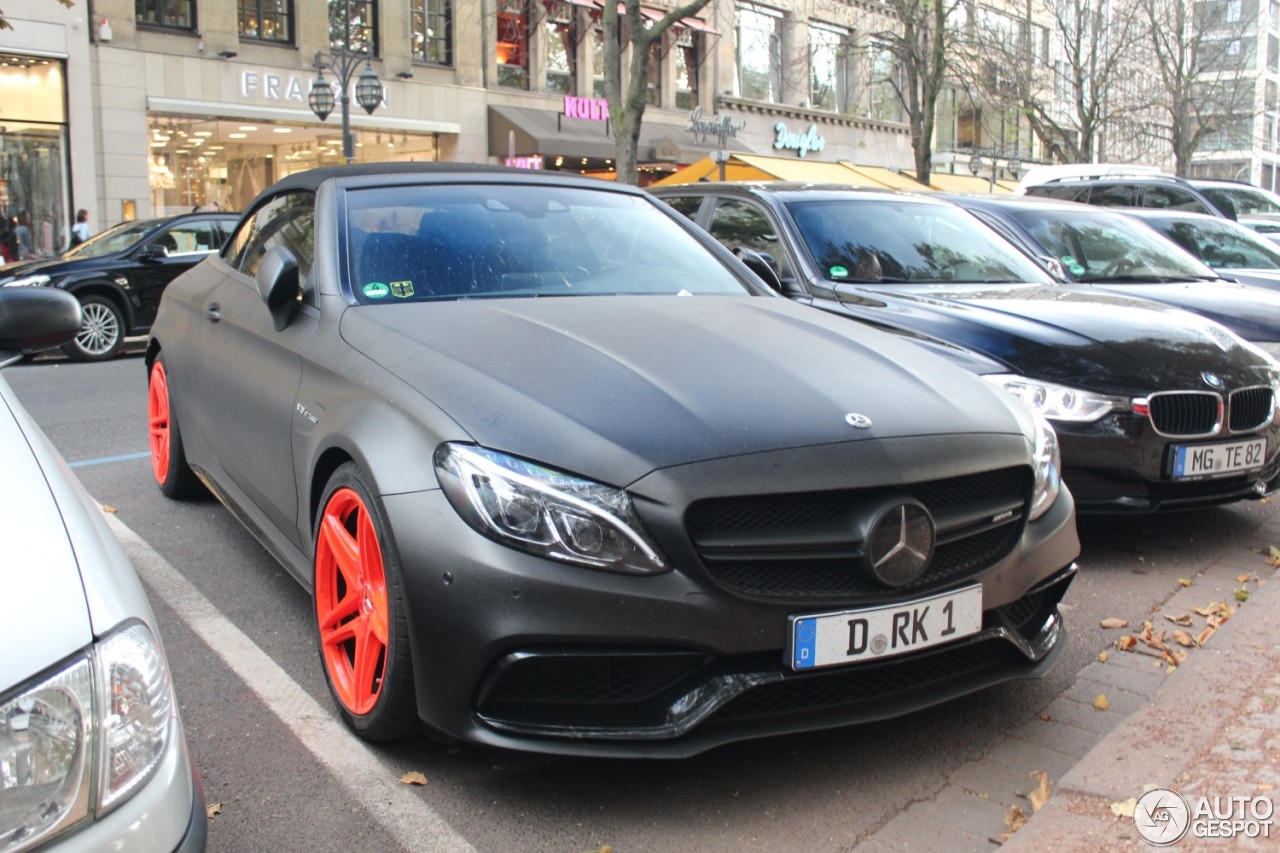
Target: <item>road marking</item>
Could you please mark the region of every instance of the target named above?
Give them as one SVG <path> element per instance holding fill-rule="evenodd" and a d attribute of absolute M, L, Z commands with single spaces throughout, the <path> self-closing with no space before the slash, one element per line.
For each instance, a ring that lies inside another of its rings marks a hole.
<path fill-rule="evenodd" d="M 458 834 L 410 787 L 398 783 L 385 765 L 367 751 L 367 747 L 335 718 L 330 708 L 320 706 L 268 656 L 145 541 L 110 513 L 104 516 L 133 563 L 138 574 L 210 649 L 252 690 L 331 774 L 406 850 L 474 851 L 474 847 Z"/>
<path fill-rule="evenodd" d="M 128 461 L 150 457 L 152 453 L 148 452 L 143 452 L 90 459 L 73 462 L 68 463 L 70 468 L 77 468 L 124 461 Z"/>

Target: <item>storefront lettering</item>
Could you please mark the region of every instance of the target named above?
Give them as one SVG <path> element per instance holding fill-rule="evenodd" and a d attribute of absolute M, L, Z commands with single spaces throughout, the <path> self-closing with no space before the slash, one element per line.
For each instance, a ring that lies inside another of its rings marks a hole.
<path fill-rule="evenodd" d="M 252 70 L 241 71 L 240 93 L 244 98 L 257 97 L 279 101 L 293 101 L 306 104 L 311 84 L 310 80 L 304 80 L 295 75 L 284 76 Z M 335 91 L 335 97 L 339 94 L 335 80 L 326 77 L 326 80 Z M 387 92 L 384 86 L 381 106 L 387 106 Z"/>
<path fill-rule="evenodd" d="M 534 170 L 541 170 L 543 167 L 543 158 L 539 155 L 530 156 L 508 157 L 504 159 L 504 165 L 515 168 Z"/>
<path fill-rule="evenodd" d="M 699 145 L 705 145 L 707 136 L 715 137 L 719 148 L 725 148 L 730 138 L 736 138 L 739 132 L 744 129 L 746 124 L 745 120 L 735 125 L 729 115 L 722 116 L 717 120 L 707 120 L 702 118 L 702 109 L 699 105 L 690 112 L 690 124 L 686 130 L 696 136 Z"/>
<path fill-rule="evenodd" d="M 569 96 L 564 97 L 564 115 L 568 118 L 576 118 L 597 121 L 606 121 L 610 118 L 608 101 L 603 99 Z"/>
<path fill-rule="evenodd" d="M 811 124 L 804 133 L 795 133 L 790 131 L 785 123 L 779 122 L 774 126 L 776 136 L 773 148 L 781 150 L 796 150 L 802 159 L 809 151 L 820 152 L 825 148 L 826 139 L 817 132 L 816 124 Z"/>

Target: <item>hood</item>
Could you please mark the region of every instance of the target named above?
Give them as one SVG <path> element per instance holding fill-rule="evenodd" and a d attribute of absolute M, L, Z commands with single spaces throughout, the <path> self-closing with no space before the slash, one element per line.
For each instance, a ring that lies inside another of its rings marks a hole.
<path fill-rule="evenodd" d="M 0 626 L 0 694 L 90 644 L 93 637 L 83 583 L 62 515 L 29 442 L 3 395 L 7 387 L 0 379 L 0 446 L 3 450 L 5 488 L 0 489 L 0 530 L 11 550 L 10 557 L 0 562 L 0 580 L 8 603 Z"/>
<path fill-rule="evenodd" d="M 909 435 L 1022 432 L 1004 393 L 905 341 L 782 299 L 738 296 L 642 296 L 483 300 L 354 307 L 343 313 L 342 338 L 445 410 L 477 443 L 616 485 L 626 485 L 655 469 L 692 462 L 780 449 Z M 854 428 L 845 419 L 854 412 L 870 418 L 870 428 Z"/>
<path fill-rule="evenodd" d="M 1013 373 L 1108 394 L 1138 396 L 1161 390 L 1201 387 L 1206 369 L 1219 374 L 1232 388 L 1272 380 L 1271 362 L 1216 324 L 1177 308 L 1116 295 L 1086 291 L 1074 286 L 1004 285 L 997 286 L 897 285 L 889 286 L 840 286 L 837 297 L 849 313 L 955 343 L 1007 366 Z"/>
<path fill-rule="evenodd" d="M 1280 296 L 1261 287 L 1225 281 L 1200 281 L 1196 282 L 1151 283 L 1089 283 L 1083 287 L 1155 301 L 1189 310 L 1218 322 L 1246 340 L 1264 342 L 1280 342 Z"/>
<path fill-rule="evenodd" d="M 0 285 L 9 280 L 40 274 L 56 277 L 83 271 L 95 270 L 110 266 L 118 262 L 118 256 L 113 254 L 86 258 L 72 259 L 57 257 L 13 263 L 0 268 Z"/>

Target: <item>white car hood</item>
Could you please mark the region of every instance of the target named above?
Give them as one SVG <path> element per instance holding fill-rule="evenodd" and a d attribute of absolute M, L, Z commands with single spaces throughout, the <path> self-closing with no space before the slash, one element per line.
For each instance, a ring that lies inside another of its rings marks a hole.
<path fill-rule="evenodd" d="M 0 586 L 4 591 L 0 622 L 0 694 L 90 644 L 93 634 L 83 583 L 63 517 L 36 454 L 43 451 L 42 435 L 29 440 L 6 398 L 7 385 L 0 385 L 0 516 L 0 536 L 6 544 L 6 558 L 0 562 Z"/>

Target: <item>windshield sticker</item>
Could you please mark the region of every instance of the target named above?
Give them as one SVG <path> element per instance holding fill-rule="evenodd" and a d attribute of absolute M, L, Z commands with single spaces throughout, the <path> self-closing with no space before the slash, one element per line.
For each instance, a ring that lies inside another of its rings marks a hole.
<path fill-rule="evenodd" d="M 1076 276 L 1082 275 L 1086 272 L 1086 268 L 1082 265 L 1077 263 L 1073 263 L 1068 267 L 1071 273 Z"/>
<path fill-rule="evenodd" d="M 381 299 L 386 297 L 391 291 L 385 283 L 377 282 L 372 282 L 364 285 L 362 291 L 365 297 L 371 299 Z"/>
<path fill-rule="evenodd" d="M 847 268 L 838 265 L 830 268 L 829 273 L 829 278 L 846 278 L 849 274 Z"/>
<path fill-rule="evenodd" d="M 414 296 L 414 289 L 412 281 L 394 281 L 390 283 L 390 291 L 393 296 L 400 298 L 408 298 Z"/>

